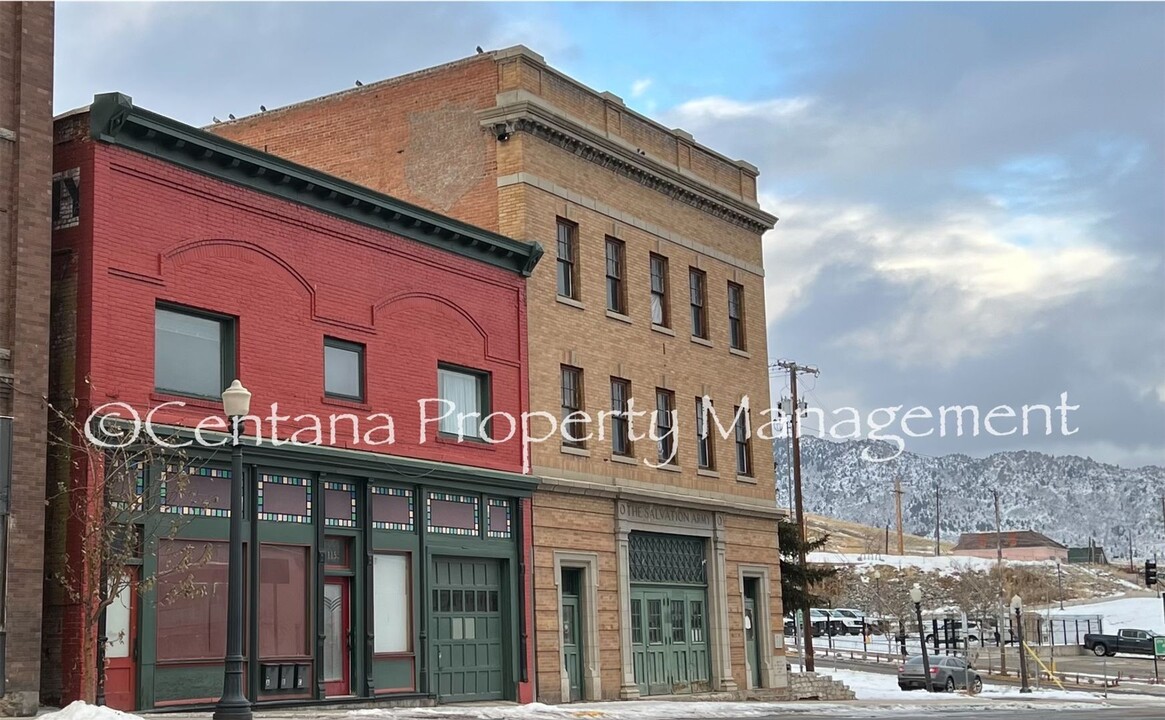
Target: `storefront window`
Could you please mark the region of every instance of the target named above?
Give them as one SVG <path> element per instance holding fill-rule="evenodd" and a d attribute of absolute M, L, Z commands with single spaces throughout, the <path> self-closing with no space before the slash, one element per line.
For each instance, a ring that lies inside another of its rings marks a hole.
<path fill-rule="evenodd" d="M 309 655 L 307 625 L 307 586 L 308 548 L 299 546 L 262 545 L 260 549 L 260 594 L 259 640 L 260 658 L 304 657 Z"/>
<path fill-rule="evenodd" d="M 373 561 L 374 645 L 374 653 L 390 653 L 407 652 L 410 647 L 411 633 L 408 556 L 402 555 L 376 554 Z M 445 595 L 444 600 L 447 606 L 449 602 L 448 591 L 442 591 Z"/>
<path fill-rule="evenodd" d="M 157 639 L 157 660 L 162 661 L 221 660 L 225 654 L 227 604 L 228 546 L 227 542 L 215 542 L 160 539 L 158 544 L 157 611 L 156 631 Z"/>

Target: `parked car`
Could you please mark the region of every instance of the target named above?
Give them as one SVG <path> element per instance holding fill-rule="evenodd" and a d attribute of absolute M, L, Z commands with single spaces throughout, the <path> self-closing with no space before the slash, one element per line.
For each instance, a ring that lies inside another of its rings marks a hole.
<path fill-rule="evenodd" d="M 1096 656 L 1112 656 L 1118 653 L 1142 654 L 1151 655 L 1155 653 L 1155 643 L 1154 638 L 1159 635 L 1151 631 L 1136 629 L 1120 629 L 1116 635 L 1100 634 L 1084 634 L 1083 643 L 1085 648 L 1092 651 Z"/>
<path fill-rule="evenodd" d="M 961 620 L 952 620 L 949 625 L 951 629 L 951 636 L 954 641 L 961 645 L 964 637 L 963 629 Z M 968 620 L 967 627 L 966 639 L 970 642 L 974 643 L 979 641 L 981 633 L 977 622 Z M 938 639 L 942 642 L 947 637 L 944 630 L 943 620 L 939 620 L 939 626 Z M 932 629 L 925 637 L 925 642 L 929 645 L 933 644 L 935 640 L 935 635 Z"/>
<path fill-rule="evenodd" d="M 982 679 L 979 673 L 962 658 L 951 656 L 937 656 L 930 659 L 930 674 L 934 690 L 952 692 L 958 689 L 966 689 L 975 695 L 982 690 Z M 901 690 L 926 689 L 926 675 L 922 656 L 911 656 L 907 661 L 898 667 L 898 684 Z"/>
<path fill-rule="evenodd" d="M 849 608 L 832 608 L 831 612 L 834 618 L 840 620 L 846 633 L 853 635 L 858 635 L 862 634 L 864 627 L 863 623 L 864 615 L 860 610 Z"/>
<path fill-rule="evenodd" d="M 818 637 L 827 633 L 831 636 L 834 636 L 848 633 L 848 629 L 842 616 L 837 615 L 833 609 L 810 608 L 810 619 L 813 629 L 813 636 Z"/>

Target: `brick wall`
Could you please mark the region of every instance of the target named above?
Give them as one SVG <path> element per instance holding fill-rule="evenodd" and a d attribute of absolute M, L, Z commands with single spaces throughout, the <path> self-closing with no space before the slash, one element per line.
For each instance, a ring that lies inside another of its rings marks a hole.
<path fill-rule="evenodd" d="M 265 418 L 278 402 L 282 440 L 309 424 L 296 416 L 386 413 L 394 418 L 396 441 L 392 446 L 368 446 L 340 433 L 336 446 L 521 473 L 524 457 L 518 439 L 494 445 L 435 440 L 435 425 L 428 426 L 428 441 L 421 445 L 418 399 L 436 397 L 438 361 L 489 372 L 492 410 L 519 415 L 527 409 L 524 278 L 514 273 L 179 168 L 159 160 L 77 136 L 86 119 L 78 115 L 58 123 L 57 170 L 81 167 L 84 215 L 81 224 L 54 234 L 58 273 L 55 289 L 54 390 L 64 398 L 71 384 L 82 411 L 106 403 L 123 403 L 143 412 L 166 401 L 181 400 L 188 406 L 156 413 L 155 423 L 191 425 L 208 416 L 222 416 L 221 404 L 161 394 L 154 390 L 154 319 L 156 302 L 162 301 L 234 316 L 238 330 L 237 373 L 253 394 L 251 413 Z M 78 609 L 60 592 L 54 593 L 47 653 L 59 661 L 62 677 L 54 680 L 54 692 L 65 699 L 87 696 L 92 690 L 77 679 L 77 669 L 94 661 L 79 650 Z M 323 338 L 327 336 L 365 344 L 366 399 L 358 404 L 323 397 Z M 58 554 L 64 544 L 60 508 L 49 547 Z M 265 421 L 263 435 L 271 437 L 271 425 Z"/>
<path fill-rule="evenodd" d="M 14 435 L 8 557 L 6 572 L 7 697 L 0 699 L 0 714 L 35 714 L 39 694 L 43 568 L 46 427 L 41 399 L 47 390 L 48 354 L 52 122 L 53 37 L 54 9 L 53 3 L 4 3 L 0 5 L 0 259 L 0 374 L 0 414 L 13 416 Z"/>
<path fill-rule="evenodd" d="M 476 112 L 494 106 L 497 89 L 496 67 L 487 55 L 441 67 L 439 72 L 422 72 L 349 91 L 207 128 L 219 135 L 313 167 L 484 228 L 498 229 L 495 144 L 493 136 L 479 127 Z"/>

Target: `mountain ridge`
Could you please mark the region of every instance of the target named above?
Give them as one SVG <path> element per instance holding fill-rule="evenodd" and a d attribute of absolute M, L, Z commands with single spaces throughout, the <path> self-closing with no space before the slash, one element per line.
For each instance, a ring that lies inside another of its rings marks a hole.
<path fill-rule="evenodd" d="M 1104 547 L 1110 560 L 1119 556 L 1127 560 L 1130 534 L 1135 557 L 1143 558 L 1165 551 L 1165 521 L 1161 499 L 1165 492 L 1165 467 L 1153 465 L 1126 468 L 1074 455 L 1054 456 L 1031 450 L 1001 451 L 979 458 L 960 453 L 934 457 L 904 451 L 897 459 L 880 462 L 864 461 L 862 453 L 883 457 L 894 452 L 889 443 L 867 440 L 832 441 L 805 435 L 801 441 L 803 487 L 805 511 L 877 527 L 895 527 L 893 489 L 895 476 L 902 477 L 904 530 L 914 535 L 935 536 L 935 494 L 939 497 L 939 532 L 944 541 L 956 541 L 960 533 L 995 530 L 992 488 L 999 488 L 1003 530 L 1035 530 L 1069 546 L 1085 546 L 1091 538 Z M 777 468 L 778 502 L 788 505 L 789 469 L 787 442 L 774 442 L 774 459 Z"/>

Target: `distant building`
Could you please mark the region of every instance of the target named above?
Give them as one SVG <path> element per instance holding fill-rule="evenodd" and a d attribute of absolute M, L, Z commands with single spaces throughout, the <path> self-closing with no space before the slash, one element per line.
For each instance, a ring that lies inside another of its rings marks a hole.
<path fill-rule="evenodd" d="M 1053 540 L 1038 532 L 1026 530 L 1024 531 L 1006 531 L 1001 533 L 1003 558 L 1010 560 L 1057 560 L 1067 563 L 1069 550 L 1066 546 Z M 955 555 L 990 558 L 996 557 L 1000 535 L 994 532 L 962 533 L 953 551 Z"/>
<path fill-rule="evenodd" d="M 1089 545 L 1082 547 L 1074 547 L 1068 549 L 1067 562 L 1070 564 L 1098 564 L 1105 565 L 1110 564 L 1108 560 L 1103 547 L 1095 545 Z"/>

